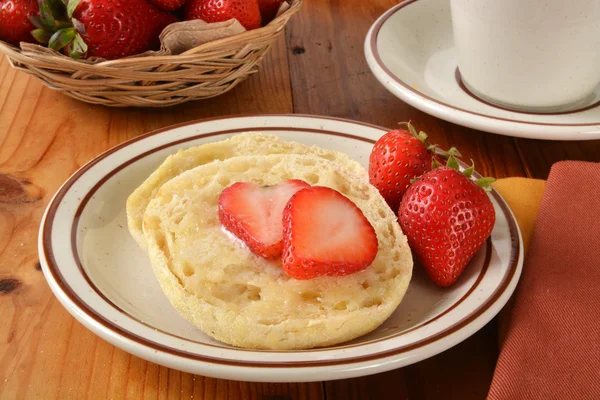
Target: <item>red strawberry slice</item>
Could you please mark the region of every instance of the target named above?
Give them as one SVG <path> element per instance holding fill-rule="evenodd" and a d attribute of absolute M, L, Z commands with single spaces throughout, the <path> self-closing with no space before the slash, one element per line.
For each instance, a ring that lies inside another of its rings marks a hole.
<path fill-rule="evenodd" d="M 284 244 L 282 260 L 285 272 L 294 279 L 305 280 L 325 275 L 330 276 L 341 276 L 355 273 L 368 267 L 376 257 L 378 246 L 375 230 L 359 208 L 350 200 L 335 190 L 324 187 L 315 186 L 300 191 L 291 198 L 283 213 L 283 232 Z"/>
<path fill-rule="evenodd" d="M 260 186 L 254 183 L 238 182 L 226 188 L 219 197 L 219 218 L 223 227 L 243 241 L 252 252 L 262 257 L 271 259 L 279 257 L 282 252 L 283 243 L 282 230 L 282 213 L 289 199 L 300 190 L 311 186 L 302 180 L 289 180 L 274 186 Z"/>

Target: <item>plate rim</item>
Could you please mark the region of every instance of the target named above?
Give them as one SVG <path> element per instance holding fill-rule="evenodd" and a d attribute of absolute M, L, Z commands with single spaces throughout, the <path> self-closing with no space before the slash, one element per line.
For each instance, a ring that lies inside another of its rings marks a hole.
<path fill-rule="evenodd" d="M 381 84 L 395 95 L 415 107 L 425 112 L 448 121 L 462 125 L 503 135 L 536 139 L 557 140 L 594 140 L 600 138 L 600 121 L 596 122 L 571 124 L 567 123 L 557 123 L 537 122 L 499 117 L 484 114 L 456 106 L 432 97 L 412 87 L 389 69 L 381 58 L 378 45 L 378 36 L 384 24 L 393 16 L 407 6 L 420 0 L 403 0 L 388 10 L 375 21 L 367 33 L 364 44 L 364 50 L 368 65 Z M 553 133 L 537 134 L 531 128 L 546 128 L 555 129 Z M 595 132 L 577 132 L 578 137 L 573 137 L 573 128 L 593 128 Z M 392 86 L 386 79 L 396 83 L 399 87 Z M 515 126 L 522 128 L 523 132 L 515 131 Z M 518 112 L 522 115 L 535 115 L 524 112 Z M 481 121 L 469 120 L 469 118 L 477 118 Z M 380 73 L 385 75 L 386 80 L 381 78 Z M 499 126 L 488 125 L 494 123 Z"/>
<path fill-rule="evenodd" d="M 521 235 L 518 226 L 512 212 L 501 196 L 494 190 L 492 194 L 508 220 L 512 245 L 509 270 L 493 293 L 473 312 L 447 328 L 428 338 L 399 348 L 393 348 L 364 356 L 341 359 L 259 363 L 251 361 L 233 360 L 229 358 L 200 357 L 196 354 L 181 350 L 181 354 L 174 354 L 171 348 L 155 348 L 150 341 L 133 334 L 141 341 L 131 337 L 126 329 L 112 323 L 106 324 L 99 321 L 94 316 L 101 316 L 93 307 L 81 300 L 67 282 L 56 278 L 60 271 L 53 254 L 50 236 L 52 232 L 52 222 L 62 198 L 68 193 L 71 186 L 83 176 L 85 172 L 104 159 L 123 148 L 150 137 L 179 128 L 218 120 L 248 118 L 265 118 L 274 117 L 319 119 L 360 125 L 386 132 L 387 128 L 371 124 L 340 118 L 298 114 L 252 114 L 248 115 L 226 116 L 189 121 L 155 130 L 128 140 L 100 154 L 77 170 L 59 189 L 49 203 L 44 214 L 40 230 L 39 243 L 40 255 L 47 281 L 52 280 L 69 302 L 69 307 L 63 303 L 69 312 L 73 313 L 72 307 L 90 319 L 100 324 L 119 338 L 133 340 L 143 346 L 193 361 L 221 364 L 232 367 L 291 368 L 323 367 L 361 363 L 396 356 L 436 342 L 462 330 L 473 322 L 485 316 L 486 312 L 498 304 L 499 299 L 507 295 L 500 308 L 512 293 L 520 275 L 523 258 Z M 103 184 L 115 173 L 139 159 L 160 149 L 193 140 L 204 135 L 218 135 L 232 132 L 214 130 L 206 134 L 188 135 L 179 139 L 175 138 L 169 142 L 142 153 L 128 157 L 127 160 L 103 175 L 85 195 L 88 195 Z M 374 143 L 373 139 L 335 132 L 339 135 Z M 265 128 L 251 125 L 241 130 L 265 130 Z M 294 130 L 290 127 L 275 127 L 276 130 Z M 483 319 L 486 324 L 496 313 Z M 301 131 L 310 131 L 310 128 L 295 128 Z M 325 350 L 335 350 L 335 348 L 326 348 Z M 56 291 L 55 296 L 61 299 Z M 392 339 L 388 337 L 380 341 Z M 81 209 L 81 202 L 77 209 Z"/>

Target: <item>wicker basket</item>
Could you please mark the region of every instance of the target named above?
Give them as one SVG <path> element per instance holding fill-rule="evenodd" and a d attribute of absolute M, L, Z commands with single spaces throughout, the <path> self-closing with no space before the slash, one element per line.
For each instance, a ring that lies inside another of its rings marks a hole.
<path fill-rule="evenodd" d="M 59 90 L 72 97 L 85 102 L 115 107 L 166 107 L 190 101 L 215 97 L 230 90 L 250 75 L 257 72 L 259 63 L 270 47 L 282 33 L 289 18 L 299 10 L 302 0 L 291 0 L 291 7 L 264 27 L 203 44 L 178 55 L 134 57 L 91 64 L 71 59 L 41 46 L 23 44 L 21 49 L 0 41 L 0 51 L 4 52 L 13 67 L 41 79 L 48 87 Z"/>

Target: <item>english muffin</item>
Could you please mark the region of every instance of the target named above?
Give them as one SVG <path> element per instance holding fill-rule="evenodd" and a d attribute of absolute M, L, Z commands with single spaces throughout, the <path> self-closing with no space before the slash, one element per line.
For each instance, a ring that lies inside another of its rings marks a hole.
<path fill-rule="evenodd" d="M 330 346 L 354 339 L 375 329 L 397 308 L 405 293 L 411 277 L 413 264 L 410 249 L 394 214 L 379 193 L 364 177 L 337 163 L 312 155 L 242 156 L 211 162 L 183 172 L 162 185 L 145 209 L 143 231 L 154 273 L 169 301 L 180 314 L 213 338 L 230 345 L 254 349 L 286 350 Z M 236 182 L 251 182 L 261 185 L 274 185 L 290 179 L 299 179 L 311 184 L 335 189 L 355 203 L 374 228 L 379 248 L 375 259 L 366 269 L 346 276 L 322 276 L 308 280 L 296 280 L 284 274 L 280 258 L 270 261 L 254 255 L 246 246 L 221 227 L 218 215 L 219 196 L 224 189 Z M 155 182 L 165 179 L 155 177 Z"/>

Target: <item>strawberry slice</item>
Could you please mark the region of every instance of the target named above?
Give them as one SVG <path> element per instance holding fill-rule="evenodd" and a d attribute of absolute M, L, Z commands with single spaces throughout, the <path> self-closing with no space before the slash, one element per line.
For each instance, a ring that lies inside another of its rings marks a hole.
<path fill-rule="evenodd" d="M 272 259 L 281 256 L 283 246 L 282 227 L 282 213 L 289 199 L 300 190 L 311 186 L 302 180 L 289 180 L 274 186 L 260 186 L 254 183 L 238 182 L 224 189 L 219 198 L 219 218 L 222 226 L 244 242 L 252 252 L 262 257 Z"/>
<path fill-rule="evenodd" d="M 291 198 L 283 213 L 283 268 L 290 277 L 300 280 L 305 280 L 325 275 L 330 276 L 341 276 L 355 273 L 368 267 L 376 257 L 378 246 L 375 230 L 359 208 L 350 200 L 340 193 L 330 188 L 315 186 L 300 191 Z"/>

